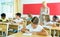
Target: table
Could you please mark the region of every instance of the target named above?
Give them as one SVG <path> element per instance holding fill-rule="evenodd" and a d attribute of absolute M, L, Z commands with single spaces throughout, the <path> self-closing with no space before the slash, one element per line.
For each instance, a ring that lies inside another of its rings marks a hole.
<path fill-rule="evenodd" d="M 18 31 L 16 33 L 21 31 L 21 30 L 23 27 L 24 26 L 16 23 L 13 24 L 9 24 L 9 35 L 14 34 L 15 34 L 14 30 Z"/>
<path fill-rule="evenodd" d="M 53 27 L 50 29 L 55 30 L 60 30 L 60 27 Z"/>
<path fill-rule="evenodd" d="M 37 35 L 26 36 L 22 35 L 24 34 L 20 32 L 9 36 L 7 37 L 52 37 L 50 36 L 49 36 Z"/>
<path fill-rule="evenodd" d="M 8 23 L 4 23 L 0 22 L 0 31 L 2 31 L 2 35 L 3 37 L 3 32 L 7 33 L 6 34 L 6 36 L 8 36 L 8 32 L 9 30 L 7 29 L 11 29 L 9 28 L 19 30 L 20 28 L 19 29 L 20 25 L 15 23 L 15 24 Z"/>
<path fill-rule="evenodd" d="M 54 31 L 53 36 L 55 37 L 55 33 L 57 29 L 58 33 L 58 37 L 59 35 L 60 27 L 53 27 L 45 26 L 45 29 L 51 31 L 49 32 L 51 36 L 52 29 Z"/>
<path fill-rule="evenodd" d="M 6 34 L 7 37 L 8 33 L 8 24 L 6 23 L 2 24 L 4 23 L 0 23 L 0 31 L 2 32 L 2 36 L 3 36 L 3 32 L 7 33 Z"/>
<path fill-rule="evenodd" d="M 60 31 L 60 27 L 52 27 L 51 30 L 54 30 L 54 35 L 53 36 L 55 37 L 55 30 Z M 58 33 L 58 37 L 59 37 L 59 31 Z"/>

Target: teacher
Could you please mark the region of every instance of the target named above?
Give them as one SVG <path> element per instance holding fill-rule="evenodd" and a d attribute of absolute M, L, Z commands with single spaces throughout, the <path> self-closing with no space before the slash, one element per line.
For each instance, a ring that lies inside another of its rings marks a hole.
<path fill-rule="evenodd" d="M 39 19 L 40 17 L 40 23 L 44 23 L 45 19 L 45 15 L 49 15 L 49 7 L 48 9 L 47 4 L 44 0 L 42 3 L 42 6 L 40 10 L 40 14 Z"/>

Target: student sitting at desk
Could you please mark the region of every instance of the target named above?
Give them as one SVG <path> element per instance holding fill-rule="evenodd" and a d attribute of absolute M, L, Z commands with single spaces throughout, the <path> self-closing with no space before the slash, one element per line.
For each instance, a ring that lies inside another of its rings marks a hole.
<path fill-rule="evenodd" d="M 13 22 L 19 24 L 19 31 L 23 28 L 23 24 L 22 26 L 23 22 L 23 19 L 21 17 L 21 13 L 16 13 L 16 19 L 13 20 Z M 14 32 L 19 32 L 16 30 L 14 30 Z"/>
<path fill-rule="evenodd" d="M 56 27 L 59 19 L 58 17 L 54 15 L 52 19 L 52 21 L 55 25 L 56 23 Z M 57 35 L 58 33 L 58 31 L 56 29 L 55 34 L 55 36 L 59 36 Z M 52 29 L 52 34 L 51 35 L 53 36 L 54 31 Z"/>
<path fill-rule="evenodd" d="M 30 21 L 32 20 L 32 14 L 28 14 L 28 16 L 27 20 Z"/>
<path fill-rule="evenodd" d="M 6 15 L 7 14 L 3 13 L 2 12 L 0 22 L 8 22 L 8 19 L 6 19 Z"/>
<path fill-rule="evenodd" d="M 27 25 L 30 24 L 33 17 L 32 18 L 32 14 L 28 14 L 27 23 Z"/>
<path fill-rule="evenodd" d="M 29 32 L 33 34 L 44 35 L 48 35 L 48 34 L 43 28 L 40 24 L 39 26 L 38 23 L 39 19 L 36 17 L 34 17 L 31 21 L 32 23 L 28 25 L 20 31 L 25 32 Z"/>
<path fill-rule="evenodd" d="M 13 20 L 14 23 L 17 23 L 22 24 L 23 20 L 21 17 L 21 13 L 16 13 L 16 19 Z"/>
<path fill-rule="evenodd" d="M 55 23 L 58 22 L 58 17 L 57 16 L 53 16 L 52 21 L 53 22 Z"/>
<path fill-rule="evenodd" d="M 46 26 L 57 26 L 55 25 L 54 24 L 50 19 L 49 15 L 45 15 L 45 19 L 44 24 Z"/>

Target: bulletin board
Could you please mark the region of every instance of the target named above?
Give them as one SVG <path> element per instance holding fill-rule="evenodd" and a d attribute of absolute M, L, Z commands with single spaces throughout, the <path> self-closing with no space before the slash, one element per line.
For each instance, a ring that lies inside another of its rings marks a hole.
<path fill-rule="evenodd" d="M 23 4 L 23 14 L 28 14 L 39 15 L 40 14 L 40 10 L 42 6 L 42 4 Z M 50 9 L 50 15 L 60 15 L 60 3 L 48 3 L 47 5 Z"/>

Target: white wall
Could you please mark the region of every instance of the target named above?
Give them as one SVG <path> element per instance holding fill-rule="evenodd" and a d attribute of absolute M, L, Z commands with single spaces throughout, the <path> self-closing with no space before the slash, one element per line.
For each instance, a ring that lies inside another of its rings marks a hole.
<path fill-rule="evenodd" d="M 41 2 L 46 1 L 48 3 L 56 3 L 60 2 L 60 0 L 21 0 L 21 3 L 24 4 L 30 4 L 35 3 L 33 4 L 39 3 L 43 3 Z"/>

